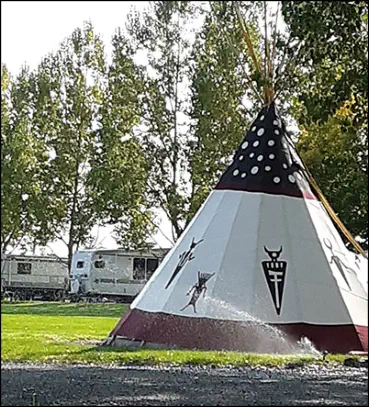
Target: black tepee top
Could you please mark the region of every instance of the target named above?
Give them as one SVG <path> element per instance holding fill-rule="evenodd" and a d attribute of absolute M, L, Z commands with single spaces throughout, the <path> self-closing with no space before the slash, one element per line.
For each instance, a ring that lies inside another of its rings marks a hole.
<path fill-rule="evenodd" d="M 306 191 L 306 180 L 304 183 L 300 164 L 296 160 L 297 155 L 286 134 L 285 128 L 273 103 L 262 110 L 252 125 L 241 145 L 236 152 L 232 163 L 223 174 L 215 189 L 232 190 L 239 190 L 297 197 L 311 195 L 311 191 Z"/>

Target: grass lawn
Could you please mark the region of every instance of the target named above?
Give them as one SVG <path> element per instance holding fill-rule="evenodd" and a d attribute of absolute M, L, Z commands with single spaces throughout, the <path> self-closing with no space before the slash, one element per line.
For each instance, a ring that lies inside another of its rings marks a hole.
<path fill-rule="evenodd" d="M 99 342 L 103 341 L 129 306 L 121 304 L 71 304 L 57 303 L 27 302 L 25 303 L 2 303 L 1 308 L 1 320 L 2 324 L 1 343 L 2 347 L 1 358 L 2 362 L 10 361 L 15 362 L 77 363 L 88 364 L 112 364 L 119 365 L 132 364 L 141 365 L 146 364 L 157 365 L 162 364 L 183 365 L 187 364 L 210 365 L 229 365 L 242 366 L 247 364 L 280 365 L 290 362 L 310 363 L 314 361 L 314 357 L 306 356 L 285 356 L 250 354 L 231 352 L 179 351 L 153 350 L 142 349 L 136 350 L 105 348 L 98 347 Z M 344 355 L 333 355 L 327 358 L 331 361 L 342 362 Z"/>
<path fill-rule="evenodd" d="M 70 316 L 106 317 L 118 319 L 128 310 L 129 306 L 130 305 L 110 303 L 73 303 L 51 302 L 23 302 L 15 303 L 3 302 L 1 305 L 1 314 L 34 315 Z"/>

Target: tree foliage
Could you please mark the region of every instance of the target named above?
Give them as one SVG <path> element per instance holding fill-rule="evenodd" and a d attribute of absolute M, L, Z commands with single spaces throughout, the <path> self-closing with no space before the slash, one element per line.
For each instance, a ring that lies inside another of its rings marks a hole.
<path fill-rule="evenodd" d="M 1 197 L 2 205 L 1 218 L 2 222 L 1 235 L 1 248 L 3 252 L 9 247 L 15 247 L 20 244 L 24 245 L 40 232 L 41 228 L 40 214 L 42 210 L 43 194 L 42 172 L 47 159 L 45 143 L 34 130 L 35 97 L 34 90 L 35 76 L 24 66 L 17 77 L 12 80 L 5 66 L 2 66 L 2 91 L 1 124 Z"/>
<path fill-rule="evenodd" d="M 283 14 L 289 31 L 290 39 L 287 52 L 290 62 L 288 66 L 292 71 L 287 70 L 287 79 L 283 84 L 284 88 L 298 95 L 299 101 L 303 104 L 306 110 L 304 120 L 312 121 L 325 120 L 355 94 L 358 103 L 352 108 L 355 114 L 355 121 L 364 119 L 365 111 L 361 112 L 362 106 L 367 102 L 368 77 L 367 73 L 368 59 L 367 47 L 368 37 L 367 24 L 368 6 L 367 2 L 347 1 L 343 2 L 311 1 L 283 1 Z M 292 82 L 288 79 L 294 78 Z"/>
<path fill-rule="evenodd" d="M 329 200 L 349 230 L 364 241 L 367 247 L 367 172 L 368 168 L 367 151 L 367 139 L 368 126 L 367 119 L 368 77 L 367 70 L 368 62 L 367 45 L 368 37 L 367 24 L 368 6 L 367 2 L 283 1 L 283 13 L 292 40 L 288 49 L 290 60 L 283 85 L 286 91 L 285 97 L 290 97 L 293 101 L 292 114 L 301 126 L 302 134 L 298 146 L 304 159 Z"/>
<path fill-rule="evenodd" d="M 302 130 L 298 144 L 299 150 L 307 165 L 314 175 L 319 185 L 333 206 L 339 217 L 349 225 L 350 231 L 354 236 L 359 236 L 363 243 L 363 247 L 368 248 L 367 226 L 366 221 L 368 217 L 368 194 L 367 190 L 368 180 L 368 154 L 366 145 L 363 137 L 358 138 L 350 103 L 347 103 L 325 122 L 312 124 Z"/>
<path fill-rule="evenodd" d="M 147 169 L 145 158 L 133 130 L 141 119 L 138 98 L 140 90 L 135 68 L 128 51 L 129 47 L 122 36 L 118 33 L 113 40 L 114 50 L 113 63 L 106 67 L 103 45 L 90 23 L 86 23 L 83 29 L 76 29 L 61 45 L 57 52 L 43 59 L 37 70 L 31 73 L 25 68 L 12 84 L 4 66 L 2 70 L 2 199 L 2 236 L 3 248 L 25 236 L 37 244 L 46 244 L 53 239 L 61 239 L 67 245 L 69 264 L 75 250 L 82 245 L 89 245 L 92 240 L 91 231 L 95 225 L 115 224 L 117 239 L 120 243 L 129 242 L 129 247 L 142 243 L 152 228 L 149 209 L 145 200 Z"/>
<path fill-rule="evenodd" d="M 99 214 L 94 210 L 93 199 L 87 187 L 91 166 L 91 161 L 95 139 L 95 131 L 94 126 L 100 101 L 100 81 L 105 69 L 105 64 L 102 43 L 90 24 L 86 24 L 82 29 L 76 29 L 63 43 L 58 52 L 41 65 L 38 73 L 40 81 L 39 91 L 44 97 L 37 109 L 43 136 L 47 141 L 50 159 L 49 164 L 49 181 L 48 196 L 55 208 L 53 217 L 48 219 L 48 227 L 54 228 L 55 235 L 64 240 L 68 248 L 69 263 L 75 249 L 80 245 L 87 242 L 92 228 L 99 218 Z M 50 116 L 54 118 L 49 122 L 45 123 Z"/>
<path fill-rule="evenodd" d="M 191 192 L 189 210 L 187 216 L 187 224 L 199 208 L 220 177 L 225 168 L 229 163 L 235 150 L 245 135 L 252 116 L 256 113 L 261 100 L 256 100 L 253 92 L 244 73 L 244 67 L 252 72 L 253 68 L 246 50 L 242 32 L 236 15 L 233 9 L 233 2 L 222 2 L 214 1 L 195 42 L 192 54 L 193 61 L 191 83 L 192 97 L 191 112 L 193 138 L 188 141 L 188 149 L 187 153 L 190 165 L 191 181 Z M 252 4 L 246 6 L 243 10 L 248 17 L 255 44 L 260 40 L 256 30 L 256 17 Z M 247 108 L 244 104 L 245 99 L 252 108 Z"/>
<path fill-rule="evenodd" d="M 184 154 L 186 140 L 188 136 L 188 124 L 186 118 L 186 110 L 188 106 L 188 93 L 186 89 L 188 78 L 188 68 L 190 43 L 185 34 L 193 12 L 191 2 L 185 1 L 157 1 L 152 4 L 151 8 L 140 14 L 135 13 L 131 15 L 127 26 L 135 56 L 136 62 L 140 68 L 143 88 L 140 100 L 141 104 L 142 118 L 140 137 L 149 168 L 149 194 L 151 199 L 165 212 L 173 227 L 174 238 L 179 237 L 183 230 L 186 211 L 186 190 L 184 174 L 187 164 Z M 146 63 L 137 62 L 140 56 Z"/>
<path fill-rule="evenodd" d="M 142 247 L 151 234 L 153 228 L 151 221 L 152 215 L 146 195 L 148 178 L 148 166 L 140 144 L 134 130 L 141 120 L 141 110 L 139 102 L 139 96 L 142 92 L 142 84 L 131 54 L 130 46 L 122 33 L 118 31 L 113 38 L 113 55 L 112 62 L 108 69 L 106 80 L 106 86 L 102 92 L 102 99 L 99 108 L 99 127 L 96 132 L 96 137 L 91 160 L 91 171 L 88 183 L 88 189 L 93 196 L 94 210 L 99 216 L 101 222 L 114 225 L 117 242 L 124 248 Z"/>

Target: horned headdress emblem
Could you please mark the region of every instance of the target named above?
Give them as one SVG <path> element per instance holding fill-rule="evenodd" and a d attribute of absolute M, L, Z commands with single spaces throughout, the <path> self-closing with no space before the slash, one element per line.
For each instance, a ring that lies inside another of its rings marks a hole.
<path fill-rule="evenodd" d="M 269 288 L 273 301 L 277 314 L 280 315 L 284 290 L 285 281 L 287 266 L 287 262 L 279 259 L 283 250 L 282 245 L 279 250 L 271 251 L 264 245 L 264 250 L 269 256 L 270 260 L 262 261 L 262 265 L 264 272 L 267 284 Z"/>
<path fill-rule="evenodd" d="M 281 246 L 279 251 L 271 251 L 266 248 L 266 246 L 264 246 L 264 250 L 268 255 L 272 261 L 277 261 L 279 258 L 281 254 L 283 249 L 282 246 Z"/>

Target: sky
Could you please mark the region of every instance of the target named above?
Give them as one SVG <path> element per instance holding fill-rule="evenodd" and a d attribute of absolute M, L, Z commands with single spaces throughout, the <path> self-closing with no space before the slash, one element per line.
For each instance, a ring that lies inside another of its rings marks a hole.
<path fill-rule="evenodd" d="M 1 62 L 6 64 L 12 75 L 16 74 L 24 63 L 35 69 L 45 55 L 56 50 L 61 42 L 78 27 L 82 27 L 84 22 L 90 20 L 98 34 L 100 34 L 106 46 L 106 51 L 108 55 L 110 39 L 117 27 L 123 27 L 128 13 L 132 7 L 142 10 L 149 2 L 142 1 L 1 1 Z M 153 237 L 160 247 L 172 247 L 166 237 L 171 238 L 171 227 L 169 222 L 164 216 L 160 215 L 160 229 L 165 236 L 160 231 Z M 98 236 L 98 241 L 103 248 L 115 249 L 117 245 L 111 235 L 113 229 L 95 227 L 93 233 Z M 49 244 L 45 254 L 55 254 L 62 257 L 68 256 L 65 244 L 60 241 Z"/>
<path fill-rule="evenodd" d="M 32 68 L 36 68 L 43 57 L 58 48 L 59 44 L 77 28 L 82 26 L 85 21 L 91 20 L 96 32 L 101 35 L 105 43 L 109 47 L 110 39 L 116 28 L 124 26 L 127 14 L 133 5 L 139 10 L 146 6 L 148 2 L 144 1 L 13 1 L 1 1 L 1 59 L 12 73 L 16 73 L 25 62 Z"/>

